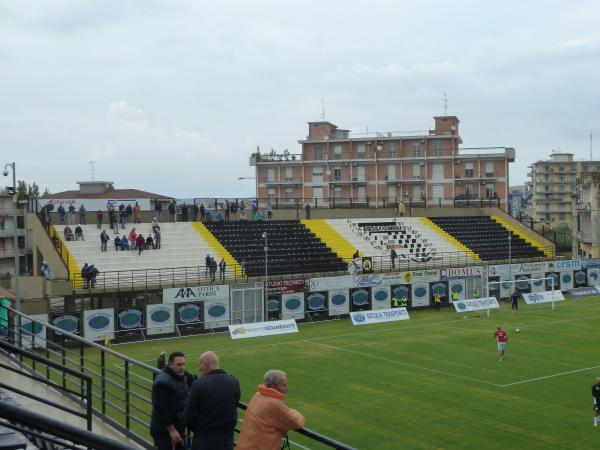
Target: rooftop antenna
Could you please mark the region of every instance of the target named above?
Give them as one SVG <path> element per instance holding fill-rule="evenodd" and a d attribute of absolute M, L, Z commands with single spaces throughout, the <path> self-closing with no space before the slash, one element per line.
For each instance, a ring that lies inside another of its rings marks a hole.
<path fill-rule="evenodd" d="M 91 181 L 95 181 L 95 170 L 94 161 L 90 161 L 89 164 L 91 179 Z"/>
<path fill-rule="evenodd" d="M 445 93 L 443 93 L 444 109 L 444 115 L 447 115 L 447 94 Z"/>
<path fill-rule="evenodd" d="M 325 121 L 325 112 L 326 114 L 325 107 L 325 100 L 326 99 L 322 98 L 322 105 L 321 120 L 324 121 Z"/>
<path fill-rule="evenodd" d="M 591 130 L 590 133 L 590 161 L 593 161 L 593 134 Z"/>

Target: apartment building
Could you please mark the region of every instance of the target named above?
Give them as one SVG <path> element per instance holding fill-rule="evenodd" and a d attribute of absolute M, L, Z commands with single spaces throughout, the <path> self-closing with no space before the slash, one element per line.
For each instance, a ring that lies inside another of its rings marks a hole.
<path fill-rule="evenodd" d="M 586 173 L 576 179 L 576 195 L 574 220 L 573 247 L 573 254 L 585 258 L 596 258 L 600 257 L 600 173 Z"/>
<path fill-rule="evenodd" d="M 577 179 L 586 175 L 600 172 L 600 161 L 575 161 L 572 153 L 552 153 L 549 160 L 537 161 L 530 166 L 531 170 L 529 173 L 531 190 L 531 209 L 534 220 L 554 226 L 564 223 L 571 224 L 573 211 L 573 196 L 576 192 L 576 183 Z"/>
<path fill-rule="evenodd" d="M 301 145 L 301 153 L 293 154 L 288 152 L 252 153 L 249 164 L 255 167 L 256 181 L 256 194 L 260 205 L 309 203 L 315 206 L 336 207 L 350 204 L 377 207 L 393 205 L 399 202 L 452 206 L 457 200 L 475 202 L 481 199 L 498 200 L 504 209 L 507 205 L 509 180 L 509 163 L 514 161 L 515 149 L 503 147 L 469 148 L 460 147 L 459 120 L 456 116 L 434 116 L 434 129 L 415 132 L 390 132 L 352 133 L 327 121 L 309 122 L 307 138 L 298 141 Z"/>
<path fill-rule="evenodd" d="M 14 239 L 14 235 L 16 231 L 18 237 L 24 237 L 20 240 L 24 243 L 25 230 L 15 225 L 13 217 L 13 196 L 5 194 L 0 194 L 0 275 L 14 274 L 14 258 L 15 254 Z M 23 210 L 18 208 L 17 213 L 18 220 L 23 218 Z M 22 248 L 18 250 L 21 257 L 25 257 L 25 250 Z"/>

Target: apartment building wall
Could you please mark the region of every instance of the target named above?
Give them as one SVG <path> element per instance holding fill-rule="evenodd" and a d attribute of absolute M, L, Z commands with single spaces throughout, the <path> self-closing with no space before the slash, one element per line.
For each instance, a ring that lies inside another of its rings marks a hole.
<path fill-rule="evenodd" d="M 458 147 L 462 141 L 458 132 L 459 119 L 453 116 L 435 117 L 435 128 L 414 136 L 389 133 L 376 133 L 372 135 L 350 137 L 348 130 L 340 130 L 329 122 L 310 122 L 308 138 L 298 141 L 302 146 L 302 153 L 295 155 L 252 155 L 250 164 L 256 166 L 257 188 L 257 198 L 275 200 L 297 199 L 308 202 L 316 198 L 326 202 L 335 199 L 341 201 L 352 199 L 359 202 L 369 199 L 369 205 L 381 206 L 397 200 L 405 201 L 426 199 L 451 206 L 455 198 L 499 198 L 503 201 L 508 197 L 508 163 L 514 161 L 514 148 L 464 149 Z"/>
<path fill-rule="evenodd" d="M 14 258 L 15 250 L 14 243 L 15 225 L 13 217 L 13 202 L 11 195 L 0 195 L 0 274 L 4 275 L 8 273 L 14 275 Z M 17 236 L 24 236 L 26 232 L 22 229 L 16 229 Z M 18 218 L 23 216 L 22 210 L 17 210 Z M 19 252 L 20 256 L 24 256 L 24 250 L 20 248 Z"/>
<path fill-rule="evenodd" d="M 573 229 L 574 245 L 574 253 L 583 258 L 596 258 L 600 257 L 600 173 L 596 174 L 588 174 L 583 175 L 577 179 L 577 195 L 575 203 L 575 208 Z"/>

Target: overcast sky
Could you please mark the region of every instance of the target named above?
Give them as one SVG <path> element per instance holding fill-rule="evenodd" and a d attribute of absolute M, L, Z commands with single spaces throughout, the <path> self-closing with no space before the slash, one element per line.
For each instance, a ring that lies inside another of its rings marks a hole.
<path fill-rule="evenodd" d="M 78 0 L 0 0 L 0 163 L 17 162 L 17 177 L 57 192 L 77 188 L 76 181 L 91 180 L 90 161 L 94 161 L 95 179 L 114 181 L 117 188 L 136 188 L 175 197 L 254 196 L 254 180 L 238 181 L 237 177 L 254 175 L 247 161 L 254 148 L 299 151 L 297 140 L 307 135 L 307 121 L 320 120 L 322 97 L 325 101 L 326 119 L 353 132 L 423 130 L 433 127 L 433 116 L 443 114 L 443 92 L 448 96 L 448 113 L 459 117 L 464 147 L 514 146 L 518 160 L 511 167 L 511 185 L 524 182 L 529 162 L 547 158 L 553 149 L 574 153 L 577 158 L 590 158 L 590 131 L 596 135 L 595 158 L 600 160 L 600 1 L 483 1 L 316 1 Z"/>

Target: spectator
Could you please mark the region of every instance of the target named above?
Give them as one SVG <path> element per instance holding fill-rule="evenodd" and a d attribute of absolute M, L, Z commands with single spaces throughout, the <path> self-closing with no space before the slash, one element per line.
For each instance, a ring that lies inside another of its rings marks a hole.
<path fill-rule="evenodd" d="M 96 286 L 96 278 L 99 273 L 99 270 L 92 264 L 91 264 L 88 269 L 88 278 L 92 289 Z"/>
<path fill-rule="evenodd" d="M 225 207 L 225 213 L 224 211 L 225 216 L 225 220 L 228 221 L 230 220 L 230 210 L 231 206 L 228 200 L 226 200 Z"/>
<path fill-rule="evenodd" d="M 248 277 L 248 266 L 249 264 L 247 260 L 245 259 L 244 258 L 241 262 L 242 275 Z"/>
<path fill-rule="evenodd" d="M 124 206 L 125 205 L 120 205 L 124 207 L 120 207 L 119 210 L 119 214 L 121 226 L 123 228 L 125 228 L 125 226 L 128 221 L 128 217 L 127 210 Z"/>
<path fill-rule="evenodd" d="M 206 209 L 202 202 L 199 208 L 201 222 L 204 222 L 205 220 L 205 213 Z"/>
<path fill-rule="evenodd" d="M 136 238 L 135 243 L 138 249 L 138 255 L 141 255 L 142 252 L 145 248 L 145 240 L 142 234 L 140 233 Z"/>
<path fill-rule="evenodd" d="M 158 221 L 162 220 L 162 204 L 157 200 L 155 200 L 155 220 L 159 220 Z"/>
<path fill-rule="evenodd" d="M 169 354 L 168 365 L 157 376 L 153 383 L 152 390 L 152 410 L 150 428 L 150 432 L 154 440 L 156 450 L 183 450 L 185 446 L 185 438 L 183 414 L 189 389 L 185 375 L 185 355 L 179 351 Z"/>
<path fill-rule="evenodd" d="M 266 208 L 267 216 L 267 218 L 268 220 L 272 220 L 272 207 L 270 203 L 269 202 Z"/>
<path fill-rule="evenodd" d="M 161 247 L 161 236 L 160 227 L 159 227 L 154 230 L 154 241 L 155 249 L 160 249 Z"/>
<path fill-rule="evenodd" d="M 141 209 L 138 203 L 139 202 L 136 202 L 134 208 L 133 206 L 134 221 L 136 224 L 140 224 L 141 222 L 142 215 L 141 213 Z"/>
<path fill-rule="evenodd" d="M 225 276 L 226 268 L 227 265 L 223 257 L 222 259 L 219 263 L 219 268 L 220 280 L 225 280 Z"/>
<path fill-rule="evenodd" d="M 89 283 L 89 267 L 87 263 L 84 263 L 84 265 L 81 270 L 81 275 L 83 282 L 83 287 L 86 288 L 88 287 Z"/>
<path fill-rule="evenodd" d="M 401 200 L 398 205 L 398 207 L 397 211 L 400 217 L 401 217 L 404 215 L 405 211 L 406 208 L 404 203 Z"/>
<path fill-rule="evenodd" d="M 118 251 L 121 246 L 121 238 L 118 236 L 116 236 L 114 240 L 115 250 L 116 251 Z"/>
<path fill-rule="evenodd" d="M 59 218 L 60 224 L 63 225 L 65 224 L 65 218 L 66 212 L 64 207 L 61 202 L 57 210 L 57 211 Z"/>
<path fill-rule="evenodd" d="M 101 251 L 103 252 L 107 252 L 107 243 L 110 239 L 108 235 L 105 230 L 103 230 L 100 235 L 101 245 Z"/>
<path fill-rule="evenodd" d="M 181 219 L 183 222 L 187 222 L 188 220 L 188 207 L 185 201 L 181 207 Z"/>
<path fill-rule="evenodd" d="M 192 217 L 194 222 L 196 222 L 198 219 L 199 212 L 199 208 L 195 201 L 194 202 L 192 208 Z"/>
<path fill-rule="evenodd" d="M 145 244 L 146 249 L 149 250 L 151 246 L 153 250 L 155 247 L 153 239 L 151 235 L 149 234 L 146 239 Z"/>
<path fill-rule="evenodd" d="M 40 269 L 40 273 L 48 280 L 52 280 L 52 273 L 47 261 L 44 260 L 42 265 Z"/>
<path fill-rule="evenodd" d="M 69 213 L 69 219 L 68 217 L 69 224 L 75 224 L 75 212 L 76 210 L 74 205 L 72 204 L 70 204 L 68 209 Z"/>
<path fill-rule="evenodd" d="M 219 368 L 219 358 L 212 350 L 202 354 L 199 359 L 198 367 L 203 376 L 194 382 L 191 388 L 184 413 L 185 422 L 189 430 L 193 431 L 192 450 L 203 450 L 208 449 L 231 450 L 234 445 L 234 432 L 238 417 L 237 408 L 241 393 L 239 380 Z"/>
<path fill-rule="evenodd" d="M 64 234 L 66 241 L 73 241 L 74 239 L 73 231 L 72 230 L 69 226 L 70 225 L 66 225 L 64 229 Z"/>
<path fill-rule="evenodd" d="M 133 209 L 131 205 L 129 203 L 125 209 L 126 215 L 126 221 L 127 223 L 131 223 L 133 221 L 131 220 L 133 213 Z"/>
<path fill-rule="evenodd" d="M 310 214 L 311 208 L 310 204 L 307 203 L 305 206 L 306 219 L 310 219 Z"/>
<path fill-rule="evenodd" d="M 358 250 L 356 250 L 353 255 L 352 258 L 354 260 L 361 257 L 360 256 L 360 255 Z"/>
<path fill-rule="evenodd" d="M 216 277 L 217 265 L 216 259 L 212 258 L 211 257 L 210 267 L 210 271 L 211 283 L 214 281 L 216 281 Z"/>
<path fill-rule="evenodd" d="M 210 255 L 206 255 L 205 260 L 205 277 L 207 277 L 208 276 L 210 272 L 210 268 L 211 262 L 212 259 Z"/>
<path fill-rule="evenodd" d="M 168 209 L 170 218 L 170 222 L 176 222 L 176 207 L 175 200 L 174 200 L 169 204 Z"/>
<path fill-rule="evenodd" d="M 111 230 L 114 230 L 115 234 L 118 234 L 119 229 L 118 228 L 118 223 L 116 218 L 116 214 L 113 206 L 111 205 L 110 204 L 108 212 L 109 216 L 109 222 Z"/>
<path fill-rule="evenodd" d="M 130 232 L 128 237 L 130 249 L 133 250 L 135 249 L 136 245 L 136 237 L 137 239 L 136 229 L 137 228 L 133 227 Z"/>
<path fill-rule="evenodd" d="M 281 445 L 281 438 L 290 430 L 301 428 L 305 422 L 302 413 L 288 407 L 284 402 L 288 389 L 287 378 L 285 372 L 278 370 L 270 370 L 265 373 L 263 384 L 259 385 L 258 390 L 250 401 L 244 419 L 237 444 L 236 450 L 279 450 Z"/>
<path fill-rule="evenodd" d="M 157 229 L 161 230 L 160 229 L 160 226 L 156 217 L 154 217 L 152 222 L 151 224 L 152 228 L 152 232 L 153 232 Z"/>
<path fill-rule="evenodd" d="M 395 261 L 397 257 L 397 253 L 396 253 L 395 249 L 392 248 L 390 253 L 391 265 L 392 268 L 395 268 Z"/>
<path fill-rule="evenodd" d="M 85 209 L 83 202 L 80 206 L 79 211 L 79 215 L 80 221 L 79 219 L 80 224 L 86 224 L 86 207 Z"/>
<path fill-rule="evenodd" d="M 97 228 L 100 229 L 102 228 L 103 216 L 103 212 L 99 209 L 96 214 L 97 222 Z"/>
<path fill-rule="evenodd" d="M 121 249 L 122 251 L 131 249 L 130 248 L 129 243 L 127 236 L 124 234 L 121 239 Z"/>
<path fill-rule="evenodd" d="M 438 311 L 440 311 L 441 298 L 441 294 L 439 292 L 435 292 L 434 295 L 434 299 L 435 309 Z"/>
<path fill-rule="evenodd" d="M 256 200 L 254 200 L 251 205 L 252 219 L 253 220 L 255 220 L 255 217 L 258 209 L 257 205 Z"/>
<path fill-rule="evenodd" d="M 77 241 L 81 238 L 82 241 L 86 240 L 84 238 L 83 231 L 81 225 L 78 225 L 75 229 L 75 240 Z"/>

